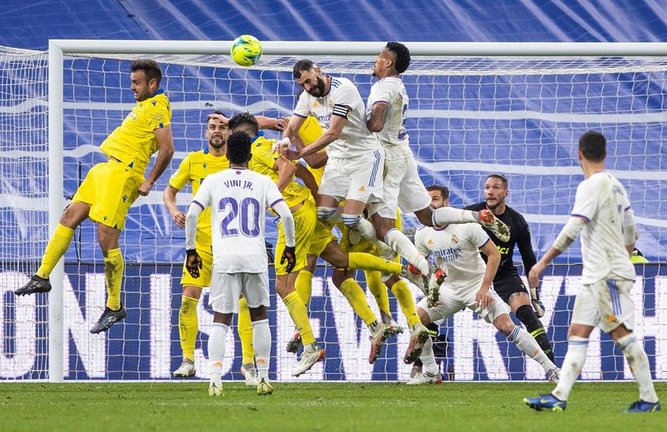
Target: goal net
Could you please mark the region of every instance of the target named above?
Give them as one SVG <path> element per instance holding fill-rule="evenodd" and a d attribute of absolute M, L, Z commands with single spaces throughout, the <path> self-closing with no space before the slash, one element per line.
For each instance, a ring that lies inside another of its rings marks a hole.
<path fill-rule="evenodd" d="M 178 330 L 184 234 L 173 222 L 161 199 L 169 177 L 188 152 L 203 149 L 206 115 L 218 109 L 228 116 L 245 111 L 272 117 L 290 116 L 299 90 L 292 80 L 291 67 L 300 58 L 312 58 L 326 73 L 353 79 L 365 101 L 373 81 L 370 73 L 375 56 L 383 44 L 370 44 L 365 50 L 349 43 L 353 55 L 293 53 L 273 49 L 279 43 L 264 44 L 267 52 L 258 66 L 244 69 L 230 62 L 224 42 L 208 55 L 201 42 L 190 42 L 191 52 L 176 42 L 179 54 L 167 54 L 169 50 L 131 48 L 124 55 L 100 42 L 81 55 L 65 50 L 62 69 L 62 101 L 52 98 L 49 111 L 47 54 L 0 48 L 0 198 L 0 287 L 3 296 L 0 311 L 0 379 L 59 379 L 60 370 L 65 380 L 167 380 L 182 360 Z M 601 131 L 608 139 L 608 167 L 627 187 L 641 229 L 638 247 L 651 263 L 638 266 L 634 291 L 637 334 L 643 340 L 655 378 L 667 380 L 667 269 L 659 264 L 667 259 L 667 224 L 662 216 L 667 196 L 664 152 L 667 56 L 630 57 L 623 55 L 475 56 L 418 55 L 418 46 L 409 45 L 416 55 L 403 78 L 411 100 L 407 129 L 423 182 L 449 186 L 452 206 L 459 207 L 483 201 L 483 179 L 492 172 L 509 177 L 509 205 L 524 214 L 530 225 L 536 255 L 543 254 L 567 219 L 581 175 L 576 159 L 577 137 L 590 128 Z M 54 293 L 17 298 L 12 294 L 37 269 L 51 229 L 91 166 L 106 159 L 97 147 L 121 122 L 135 104 L 129 85 L 129 61 L 141 57 L 155 58 L 163 67 L 163 83 L 173 108 L 172 124 L 176 153 L 170 167 L 147 197 L 140 198 L 131 209 L 120 242 L 126 264 L 121 298 L 129 316 L 104 334 L 91 335 L 88 328 L 99 318 L 105 304 L 104 267 L 94 224 L 86 220 L 78 230 L 64 260 L 62 287 L 53 273 Z M 405 380 L 412 368 L 401 361 L 409 339 L 407 332 L 389 341 L 375 365 L 368 364 L 369 333 L 330 280 L 332 270 L 321 262 L 314 279 L 310 315 L 315 335 L 327 351 L 327 359 L 298 380 L 335 381 Z M 465 310 L 442 324 L 435 351 L 445 380 L 544 380 L 540 365 L 525 357 L 492 327 Z M 567 349 L 567 329 L 581 274 L 581 257 L 578 242 L 546 274 L 540 287 L 547 314 L 542 318 L 560 365 Z M 582 378 L 592 380 L 629 380 L 632 373 L 608 336 L 594 332 Z M 284 349 L 294 327 L 280 299 L 273 295 L 269 318 L 273 337 L 271 378 L 289 381 L 297 359 Z M 212 319 L 205 289 L 198 311 L 200 332 L 196 347 L 197 377 L 207 378 L 207 341 Z M 228 345 L 223 379 L 240 380 L 240 343 L 235 330 Z M 62 127 L 62 147 L 48 134 L 48 116 Z M 62 171 L 61 190 L 49 199 L 49 179 L 58 184 L 58 163 Z M 393 317 L 406 328 L 405 320 L 390 293 Z M 188 187 L 177 194 L 184 211 L 192 196 Z M 406 231 L 418 225 L 413 215 L 405 215 Z M 270 244 L 276 240 L 275 222 L 268 221 Z M 368 291 L 369 303 L 379 317 L 374 298 Z M 317 45 L 304 44 L 313 53 Z M 362 272 L 356 278 L 365 286 Z"/>

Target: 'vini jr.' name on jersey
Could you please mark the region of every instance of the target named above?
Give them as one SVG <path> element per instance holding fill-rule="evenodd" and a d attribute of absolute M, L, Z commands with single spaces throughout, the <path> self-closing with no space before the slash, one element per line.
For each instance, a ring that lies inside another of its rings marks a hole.
<path fill-rule="evenodd" d="M 228 188 L 237 188 L 253 190 L 253 184 L 251 181 L 238 179 L 229 179 L 231 180 L 224 181 L 223 184 Z"/>

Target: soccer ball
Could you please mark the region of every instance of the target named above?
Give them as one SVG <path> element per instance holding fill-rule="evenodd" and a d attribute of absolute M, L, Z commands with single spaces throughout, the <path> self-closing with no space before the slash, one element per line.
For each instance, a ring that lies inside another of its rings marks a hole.
<path fill-rule="evenodd" d="M 235 39 L 232 43 L 230 54 L 234 62 L 241 66 L 248 67 L 256 64 L 259 60 L 263 51 L 262 46 L 259 40 L 253 36 L 249 35 L 242 35 Z"/>

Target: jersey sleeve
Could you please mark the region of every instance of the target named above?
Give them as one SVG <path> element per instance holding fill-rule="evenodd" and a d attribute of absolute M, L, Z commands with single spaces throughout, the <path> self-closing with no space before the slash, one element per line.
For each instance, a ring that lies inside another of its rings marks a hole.
<path fill-rule="evenodd" d="M 294 114 L 300 117 L 307 118 L 311 113 L 311 107 L 309 102 L 308 93 L 304 91 L 300 94 L 294 113 Z"/>
<path fill-rule="evenodd" d="M 210 189 L 210 182 L 204 182 L 198 190 L 194 197 L 192 202 L 198 204 L 203 208 L 212 207 L 212 195 Z"/>
<path fill-rule="evenodd" d="M 534 252 L 531 241 L 531 234 L 530 227 L 523 216 L 519 215 L 517 219 L 516 241 L 523 261 L 525 274 L 528 274 L 536 262 L 536 258 Z"/>
<path fill-rule="evenodd" d="M 272 207 L 279 202 L 284 201 L 284 199 L 280 191 L 277 186 L 268 176 L 264 176 L 265 189 L 266 203 L 266 208 Z"/>
<path fill-rule="evenodd" d="M 175 189 L 180 190 L 187 184 L 190 179 L 190 154 L 183 159 L 178 168 L 176 172 L 173 173 L 169 180 L 169 185 Z"/>
<path fill-rule="evenodd" d="M 145 113 L 148 117 L 149 125 L 153 130 L 166 127 L 171 124 L 171 113 L 168 100 L 165 98 L 156 98 L 155 104 L 151 103 L 147 104 L 147 107 Z"/>
<path fill-rule="evenodd" d="M 579 184 L 576 192 L 575 203 L 570 216 L 580 217 L 589 222 L 593 219 L 597 211 L 597 194 L 593 182 L 589 181 L 584 181 Z"/>
<path fill-rule="evenodd" d="M 380 80 L 379 82 L 372 86 L 368 100 L 368 109 L 372 109 L 372 105 L 379 103 L 389 103 L 391 100 L 391 91 L 388 86 L 384 85 Z"/>
<path fill-rule="evenodd" d="M 475 223 L 464 224 L 464 226 L 467 230 L 468 241 L 476 248 L 480 248 L 484 246 L 487 242 L 491 241 L 488 235 L 481 226 Z"/>
<path fill-rule="evenodd" d="M 425 226 L 420 228 L 418 228 L 415 234 L 414 241 L 415 245 L 418 250 L 422 255 L 427 256 L 430 254 L 430 250 L 426 247 L 426 234 L 427 230 Z"/>
<path fill-rule="evenodd" d="M 341 85 L 337 90 L 332 115 L 335 115 L 347 118 L 348 113 L 353 110 L 361 101 L 361 97 L 356 87 L 351 83 L 348 85 Z"/>

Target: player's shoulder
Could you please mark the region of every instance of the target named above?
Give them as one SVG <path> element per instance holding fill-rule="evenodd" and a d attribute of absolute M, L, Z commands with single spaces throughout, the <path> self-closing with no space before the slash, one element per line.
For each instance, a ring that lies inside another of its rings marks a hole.
<path fill-rule="evenodd" d="M 521 221 L 525 222 L 525 217 L 518 211 L 512 207 L 507 205 L 506 204 L 505 211 L 510 218 L 514 220 Z"/>
<path fill-rule="evenodd" d="M 351 92 L 359 94 L 358 90 L 356 86 L 350 79 L 343 77 L 331 77 L 331 93 L 347 92 Z"/>
<path fill-rule="evenodd" d="M 207 153 L 204 149 L 200 149 L 200 150 L 190 152 L 185 156 L 184 160 L 190 163 L 194 163 L 203 162 L 205 158 L 205 154 Z"/>
<path fill-rule="evenodd" d="M 163 89 L 159 89 L 157 92 L 147 99 L 148 105 L 157 108 L 165 108 L 169 106 L 169 99 L 167 95 Z"/>

